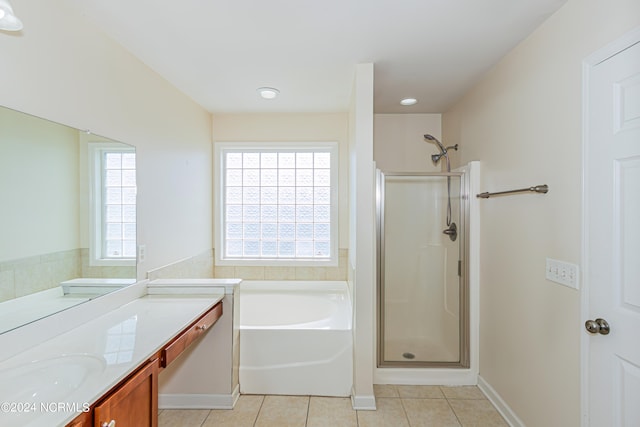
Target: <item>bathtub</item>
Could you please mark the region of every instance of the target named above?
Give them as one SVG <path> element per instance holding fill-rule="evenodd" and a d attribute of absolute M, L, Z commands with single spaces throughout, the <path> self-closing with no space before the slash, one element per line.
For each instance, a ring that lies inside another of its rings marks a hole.
<path fill-rule="evenodd" d="M 353 358 L 352 329 L 352 307 L 346 282 L 336 281 L 243 281 L 240 287 L 240 359 L 239 376 L 241 393 L 252 394 L 309 395 L 328 396 L 350 396 L 352 384 Z"/>

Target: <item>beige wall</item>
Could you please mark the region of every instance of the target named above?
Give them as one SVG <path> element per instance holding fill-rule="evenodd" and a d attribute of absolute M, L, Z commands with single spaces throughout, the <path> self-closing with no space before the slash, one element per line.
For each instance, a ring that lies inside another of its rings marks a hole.
<path fill-rule="evenodd" d="M 138 240 L 147 246 L 147 260 L 138 271 L 138 277 L 144 277 L 144 271 L 201 253 L 212 247 L 211 236 L 211 118 L 209 114 L 109 38 L 104 36 L 74 11 L 66 9 L 62 3 L 43 0 L 29 0 L 13 6 L 26 27 L 20 34 L 0 33 L 0 57 L 2 61 L 2 79 L 5 84 L 0 85 L 0 102 L 5 106 L 128 143 L 136 146 L 138 163 Z"/>
<path fill-rule="evenodd" d="M 579 264 L 581 255 L 581 171 L 582 133 L 581 110 L 582 61 L 589 54 L 640 24 L 640 3 L 636 0 L 571 0 L 509 54 L 449 111 L 443 115 L 443 134 L 447 144 L 460 143 L 459 161 L 463 164 L 476 159 L 482 162 L 481 191 L 495 191 L 548 183 L 551 191 L 546 195 L 521 195 L 481 201 L 481 277 L 480 374 L 499 394 L 527 426 L 577 426 L 580 422 L 580 338 L 582 331 L 580 315 L 580 292 L 545 280 L 545 258 L 549 257 Z"/>
<path fill-rule="evenodd" d="M 442 141 L 441 134 L 441 114 L 374 114 L 374 159 L 376 163 L 376 167 L 384 172 L 436 172 L 441 170 L 442 162 L 434 166 L 430 156 L 439 152 L 437 145 L 424 140 L 424 134 L 430 134 Z M 453 145 L 443 141 L 445 145 Z"/>

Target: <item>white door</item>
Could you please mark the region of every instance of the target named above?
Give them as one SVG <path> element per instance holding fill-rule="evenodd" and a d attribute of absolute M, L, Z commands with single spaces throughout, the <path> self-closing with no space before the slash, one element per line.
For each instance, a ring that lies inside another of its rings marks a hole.
<path fill-rule="evenodd" d="M 588 425 L 595 427 L 621 426 L 640 427 L 640 42 L 591 67 L 589 75 L 587 114 L 585 225 L 586 237 L 585 280 L 588 303 L 584 332 L 587 336 L 588 360 L 586 369 L 588 397 L 584 401 L 588 406 Z M 610 327 L 610 334 L 606 334 L 605 320 Z"/>

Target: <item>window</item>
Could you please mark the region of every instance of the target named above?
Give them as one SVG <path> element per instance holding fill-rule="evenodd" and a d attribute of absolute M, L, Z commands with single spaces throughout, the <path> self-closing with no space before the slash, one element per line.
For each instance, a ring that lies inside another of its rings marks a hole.
<path fill-rule="evenodd" d="M 121 144 L 99 143 L 89 143 L 89 152 L 91 163 L 92 188 L 91 243 L 90 247 L 91 265 L 115 265 L 120 266 L 135 265 L 136 255 L 136 170 L 135 153 L 134 148 L 124 148 Z"/>
<path fill-rule="evenodd" d="M 303 144 L 270 146 L 250 146 L 230 143 L 216 145 L 218 172 L 217 198 L 219 205 L 216 233 L 217 239 L 216 259 L 219 264 L 270 265 L 335 265 L 337 261 L 337 143 L 307 145 Z"/>

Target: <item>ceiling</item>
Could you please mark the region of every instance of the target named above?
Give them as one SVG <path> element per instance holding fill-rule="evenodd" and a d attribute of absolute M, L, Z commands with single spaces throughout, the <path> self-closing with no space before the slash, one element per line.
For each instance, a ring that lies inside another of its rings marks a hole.
<path fill-rule="evenodd" d="M 210 112 L 332 112 L 348 110 L 356 63 L 375 63 L 374 109 L 376 113 L 443 113 L 472 86 L 481 76 L 563 4 L 566 0 L 264 0 L 64 0 L 181 91 Z M 273 100 L 262 100 L 255 90 L 263 85 L 280 89 L 280 96 Z M 405 97 L 418 98 L 418 104 L 404 108 L 398 102 Z"/>

